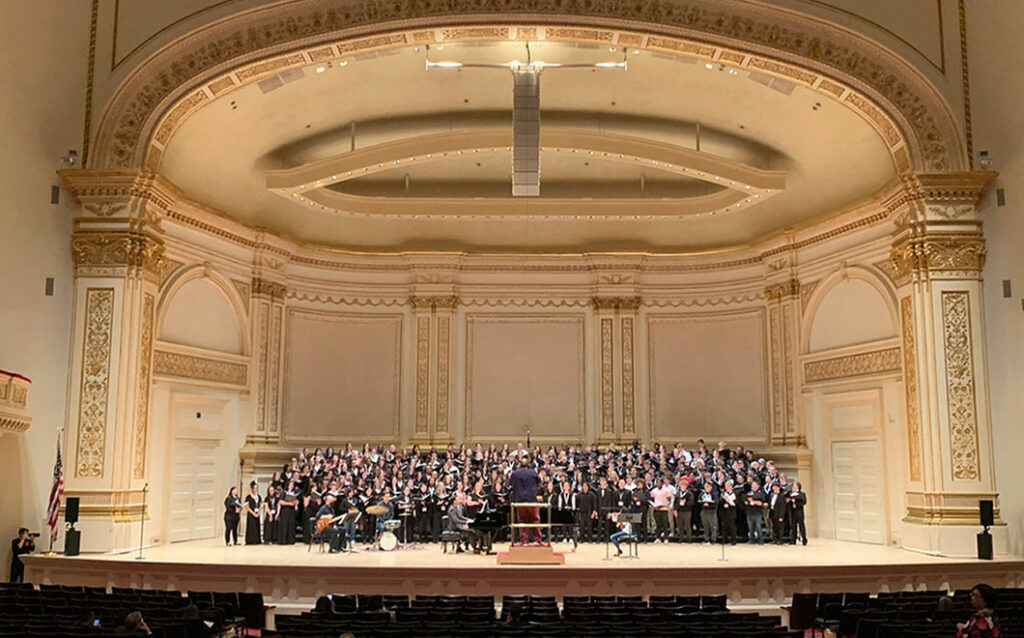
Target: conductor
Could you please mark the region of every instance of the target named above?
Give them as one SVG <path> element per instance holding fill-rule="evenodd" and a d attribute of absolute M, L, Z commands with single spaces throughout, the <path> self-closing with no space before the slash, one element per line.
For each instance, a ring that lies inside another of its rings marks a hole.
<path fill-rule="evenodd" d="M 513 503 L 536 503 L 539 477 L 536 471 L 530 467 L 530 457 L 528 453 L 521 456 L 519 463 L 520 467 L 513 472 L 510 479 L 510 483 Z M 535 524 L 540 523 L 539 508 L 535 507 L 516 507 L 515 517 L 520 523 Z M 539 545 L 544 543 L 538 527 L 530 527 L 520 529 L 520 544 L 525 545 L 529 544 L 531 536 L 535 534 Z"/>

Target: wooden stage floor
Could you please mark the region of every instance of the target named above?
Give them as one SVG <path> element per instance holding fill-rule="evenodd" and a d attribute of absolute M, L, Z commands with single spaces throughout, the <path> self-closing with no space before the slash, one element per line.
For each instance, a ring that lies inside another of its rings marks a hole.
<path fill-rule="evenodd" d="M 896 548 L 830 540 L 813 540 L 808 546 L 740 545 L 726 546 L 724 562 L 720 545 L 641 544 L 638 559 L 614 558 L 606 561 L 604 544 L 582 544 L 574 554 L 568 545 L 555 545 L 566 554 L 565 566 L 498 566 L 495 556 L 442 553 L 439 544 L 384 552 L 359 545 L 357 553 L 329 554 L 304 546 L 227 546 L 213 539 L 146 548 L 143 560 L 136 560 L 137 552 L 67 557 L 28 556 L 26 577 L 34 582 L 229 591 L 259 591 L 275 602 L 303 606 L 325 593 L 402 593 L 582 595 L 728 593 L 732 606 L 769 606 L 784 603 L 794 591 L 886 591 L 969 587 L 980 581 L 998 586 L 1024 586 L 1024 561 L 1014 556 L 988 561 L 942 558 Z M 497 544 L 495 550 L 504 551 L 508 545 Z"/>

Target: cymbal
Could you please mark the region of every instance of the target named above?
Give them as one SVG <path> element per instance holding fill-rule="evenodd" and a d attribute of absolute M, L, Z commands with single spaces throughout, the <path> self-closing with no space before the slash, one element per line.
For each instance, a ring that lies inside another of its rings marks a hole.
<path fill-rule="evenodd" d="M 353 508 L 355 507 L 348 509 L 347 513 L 352 514 L 352 513 L 356 513 L 359 511 L 358 508 Z"/>
<path fill-rule="evenodd" d="M 366 513 L 372 515 L 382 515 L 388 513 L 388 508 L 383 505 L 373 505 L 366 508 Z"/>

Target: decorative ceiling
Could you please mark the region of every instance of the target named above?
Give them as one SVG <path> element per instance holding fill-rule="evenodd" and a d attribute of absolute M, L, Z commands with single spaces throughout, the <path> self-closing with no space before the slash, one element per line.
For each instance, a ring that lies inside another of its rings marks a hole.
<path fill-rule="evenodd" d="M 585 67 L 544 69 L 541 78 L 540 197 L 511 198 L 512 84 L 509 70 L 469 66 L 526 60 L 525 42 L 448 43 L 442 47 L 410 46 L 327 60 L 246 84 L 209 101 L 179 124 L 164 148 L 160 171 L 191 198 L 237 220 L 309 243 L 368 250 L 699 250 L 742 244 L 849 206 L 873 195 L 897 176 L 887 142 L 861 114 L 819 92 L 753 69 L 681 55 L 580 43 L 531 42 L 531 60 Z M 428 68 L 426 60 L 462 63 L 464 67 Z M 626 60 L 626 69 L 593 66 Z"/>

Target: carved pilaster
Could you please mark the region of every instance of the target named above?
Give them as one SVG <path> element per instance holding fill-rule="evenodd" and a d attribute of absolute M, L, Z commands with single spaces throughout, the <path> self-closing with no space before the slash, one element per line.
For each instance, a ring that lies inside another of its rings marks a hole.
<path fill-rule="evenodd" d="M 996 498 L 991 429 L 988 410 L 984 355 L 984 335 L 981 314 L 981 279 L 986 257 L 985 241 L 974 209 L 994 173 L 966 173 L 945 175 L 913 175 L 905 177 L 901 187 L 885 201 L 896 224 L 887 270 L 898 287 L 902 340 L 902 360 L 906 406 L 909 485 L 906 499 L 909 546 L 932 551 L 963 552 L 969 548 L 974 530 L 965 528 L 976 521 L 977 499 Z M 944 525 L 942 533 L 928 532 L 925 526 Z M 948 526 L 965 526 L 956 533 Z"/>
<path fill-rule="evenodd" d="M 801 284 L 796 278 L 790 278 L 766 286 L 765 295 L 768 305 L 769 354 L 771 378 L 772 414 L 771 437 L 772 444 L 779 445 L 804 444 L 805 438 L 800 429 L 795 401 L 799 391 L 798 347 L 797 338 L 801 313 Z"/>
<path fill-rule="evenodd" d="M 599 423 L 598 441 L 603 442 L 627 442 L 644 434 L 638 432 L 635 408 L 635 363 L 636 341 L 635 328 L 637 316 L 642 304 L 642 298 L 634 295 L 596 295 L 591 300 L 598 324 L 599 343 L 598 360 Z M 621 279 L 602 282 L 616 284 L 624 283 Z"/>
<path fill-rule="evenodd" d="M 450 421 L 451 380 L 452 319 L 460 301 L 456 294 L 414 294 L 408 299 L 415 316 L 415 404 L 412 442 L 421 444 L 442 445 L 452 441 Z M 437 280 L 428 282 L 437 285 Z"/>

